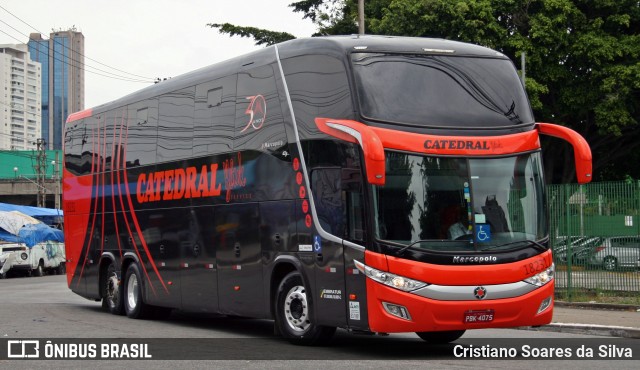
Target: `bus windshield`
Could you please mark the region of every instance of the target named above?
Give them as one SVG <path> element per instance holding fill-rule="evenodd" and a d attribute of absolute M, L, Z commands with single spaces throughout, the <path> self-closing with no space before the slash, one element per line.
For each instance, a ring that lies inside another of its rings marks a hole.
<path fill-rule="evenodd" d="M 512 63 L 508 59 L 450 56 L 367 53 L 355 53 L 351 56 L 361 112 L 364 117 L 375 120 L 406 124 L 414 126 L 444 128 L 488 128 L 505 127 L 535 123 L 523 86 Z"/>
<path fill-rule="evenodd" d="M 386 185 L 373 187 L 375 216 L 375 232 L 377 239 L 433 251 L 472 251 L 503 250 L 526 247 L 544 238 L 547 234 L 546 206 L 543 191 L 544 184 L 540 153 L 531 153 L 508 157 L 479 159 L 425 156 L 386 151 Z"/>

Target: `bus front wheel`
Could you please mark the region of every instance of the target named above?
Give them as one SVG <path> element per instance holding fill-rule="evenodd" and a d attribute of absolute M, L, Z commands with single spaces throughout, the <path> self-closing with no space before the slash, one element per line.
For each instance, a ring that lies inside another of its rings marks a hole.
<path fill-rule="evenodd" d="M 326 343 L 332 337 L 335 332 L 336 328 L 318 325 L 313 323 L 311 315 L 311 306 L 307 289 L 304 285 L 301 275 L 296 271 L 294 271 L 285 276 L 278 287 L 275 311 L 276 315 L 276 325 L 282 335 L 293 344 L 308 345 L 314 345 Z"/>
<path fill-rule="evenodd" d="M 444 344 L 452 342 L 460 338 L 465 332 L 465 330 L 458 330 L 454 331 L 446 331 L 424 332 L 415 332 L 420 338 L 429 343 L 436 344 Z"/>

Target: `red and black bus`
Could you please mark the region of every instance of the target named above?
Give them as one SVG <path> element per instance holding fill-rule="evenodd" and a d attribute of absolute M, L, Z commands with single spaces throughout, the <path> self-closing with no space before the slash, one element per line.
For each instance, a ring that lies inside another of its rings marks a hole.
<path fill-rule="evenodd" d="M 71 290 L 88 299 L 100 300 L 111 313 L 137 318 L 167 314 L 173 309 L 272 319 L 283 336 L 294 342 L 311 344 L 328 339 L 337 328 L 374 333 L 414 332 L 429 342 L 448 342 L 458 338 L 468 329 L 548 324 L 553 318 L 554 267 L 551 256 L 540 143 L 541 133 L 561 138 L 573 144 L 579 182 L 591 180 L 591 152 L 583 137 L 565 127 L 535 122 L 526 94 L 512 61 L 499 52 L 475 45 L 438 39 L 361 36 L 296 39 L 167 80 L 110 103 L 70 115 L 65 132 L 64 202 L 68 283 Z"/>

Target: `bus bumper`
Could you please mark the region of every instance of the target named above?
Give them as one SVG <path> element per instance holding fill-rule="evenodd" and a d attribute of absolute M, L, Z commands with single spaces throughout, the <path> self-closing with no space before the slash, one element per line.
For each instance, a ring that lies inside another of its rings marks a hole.
<path fill-rule="evenodd" d="M 553 307 L 554 281 L 549 283 L 522 296 L 492 300 L 483 300 L 445 301 L 430 299 L 388 287 L 367 278 L 367 300 L 370 330 L 374 332 L 390 333 L 407 332 L 419 332 L 461 330 L 488 328 L 504 328 L 524 326 L 538 326 L 550 323 L 553 315 Z M 390 313 L 395 306 L 401 312 L 405 309 L 407 318 L 397 317 Z M 477 319 L 469 320 L 469 316 L 477 316 Z M 546 308 L 538 312 L 545 304 Z"/>

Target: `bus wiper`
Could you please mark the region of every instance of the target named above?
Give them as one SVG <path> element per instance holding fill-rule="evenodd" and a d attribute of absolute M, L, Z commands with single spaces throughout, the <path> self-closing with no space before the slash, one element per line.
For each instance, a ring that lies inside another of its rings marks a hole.
<path fill-rule="evenodd" d="M 412 242 L 408 245 L 402 248 L 395 253 L 396 255 L 400 255 L 401 254 L 405 251 L 418 243 L 426 242 L 429 240 L 417 240 L 413 242 Z"/>
<path fill-rule="evenodd" d="M 533 240 L 517 240 L 519 241 L 514 241 L 498 245 L 488 247 L 480 250 L 481 251 L 486 251 L 493 250 L 512 245 L 525 242 L 531 243 L 533 247 L 534 247 L 542 252 L 546 251 L 548 248 L 545 247 L 545 246 L 538 242 Z"/>

